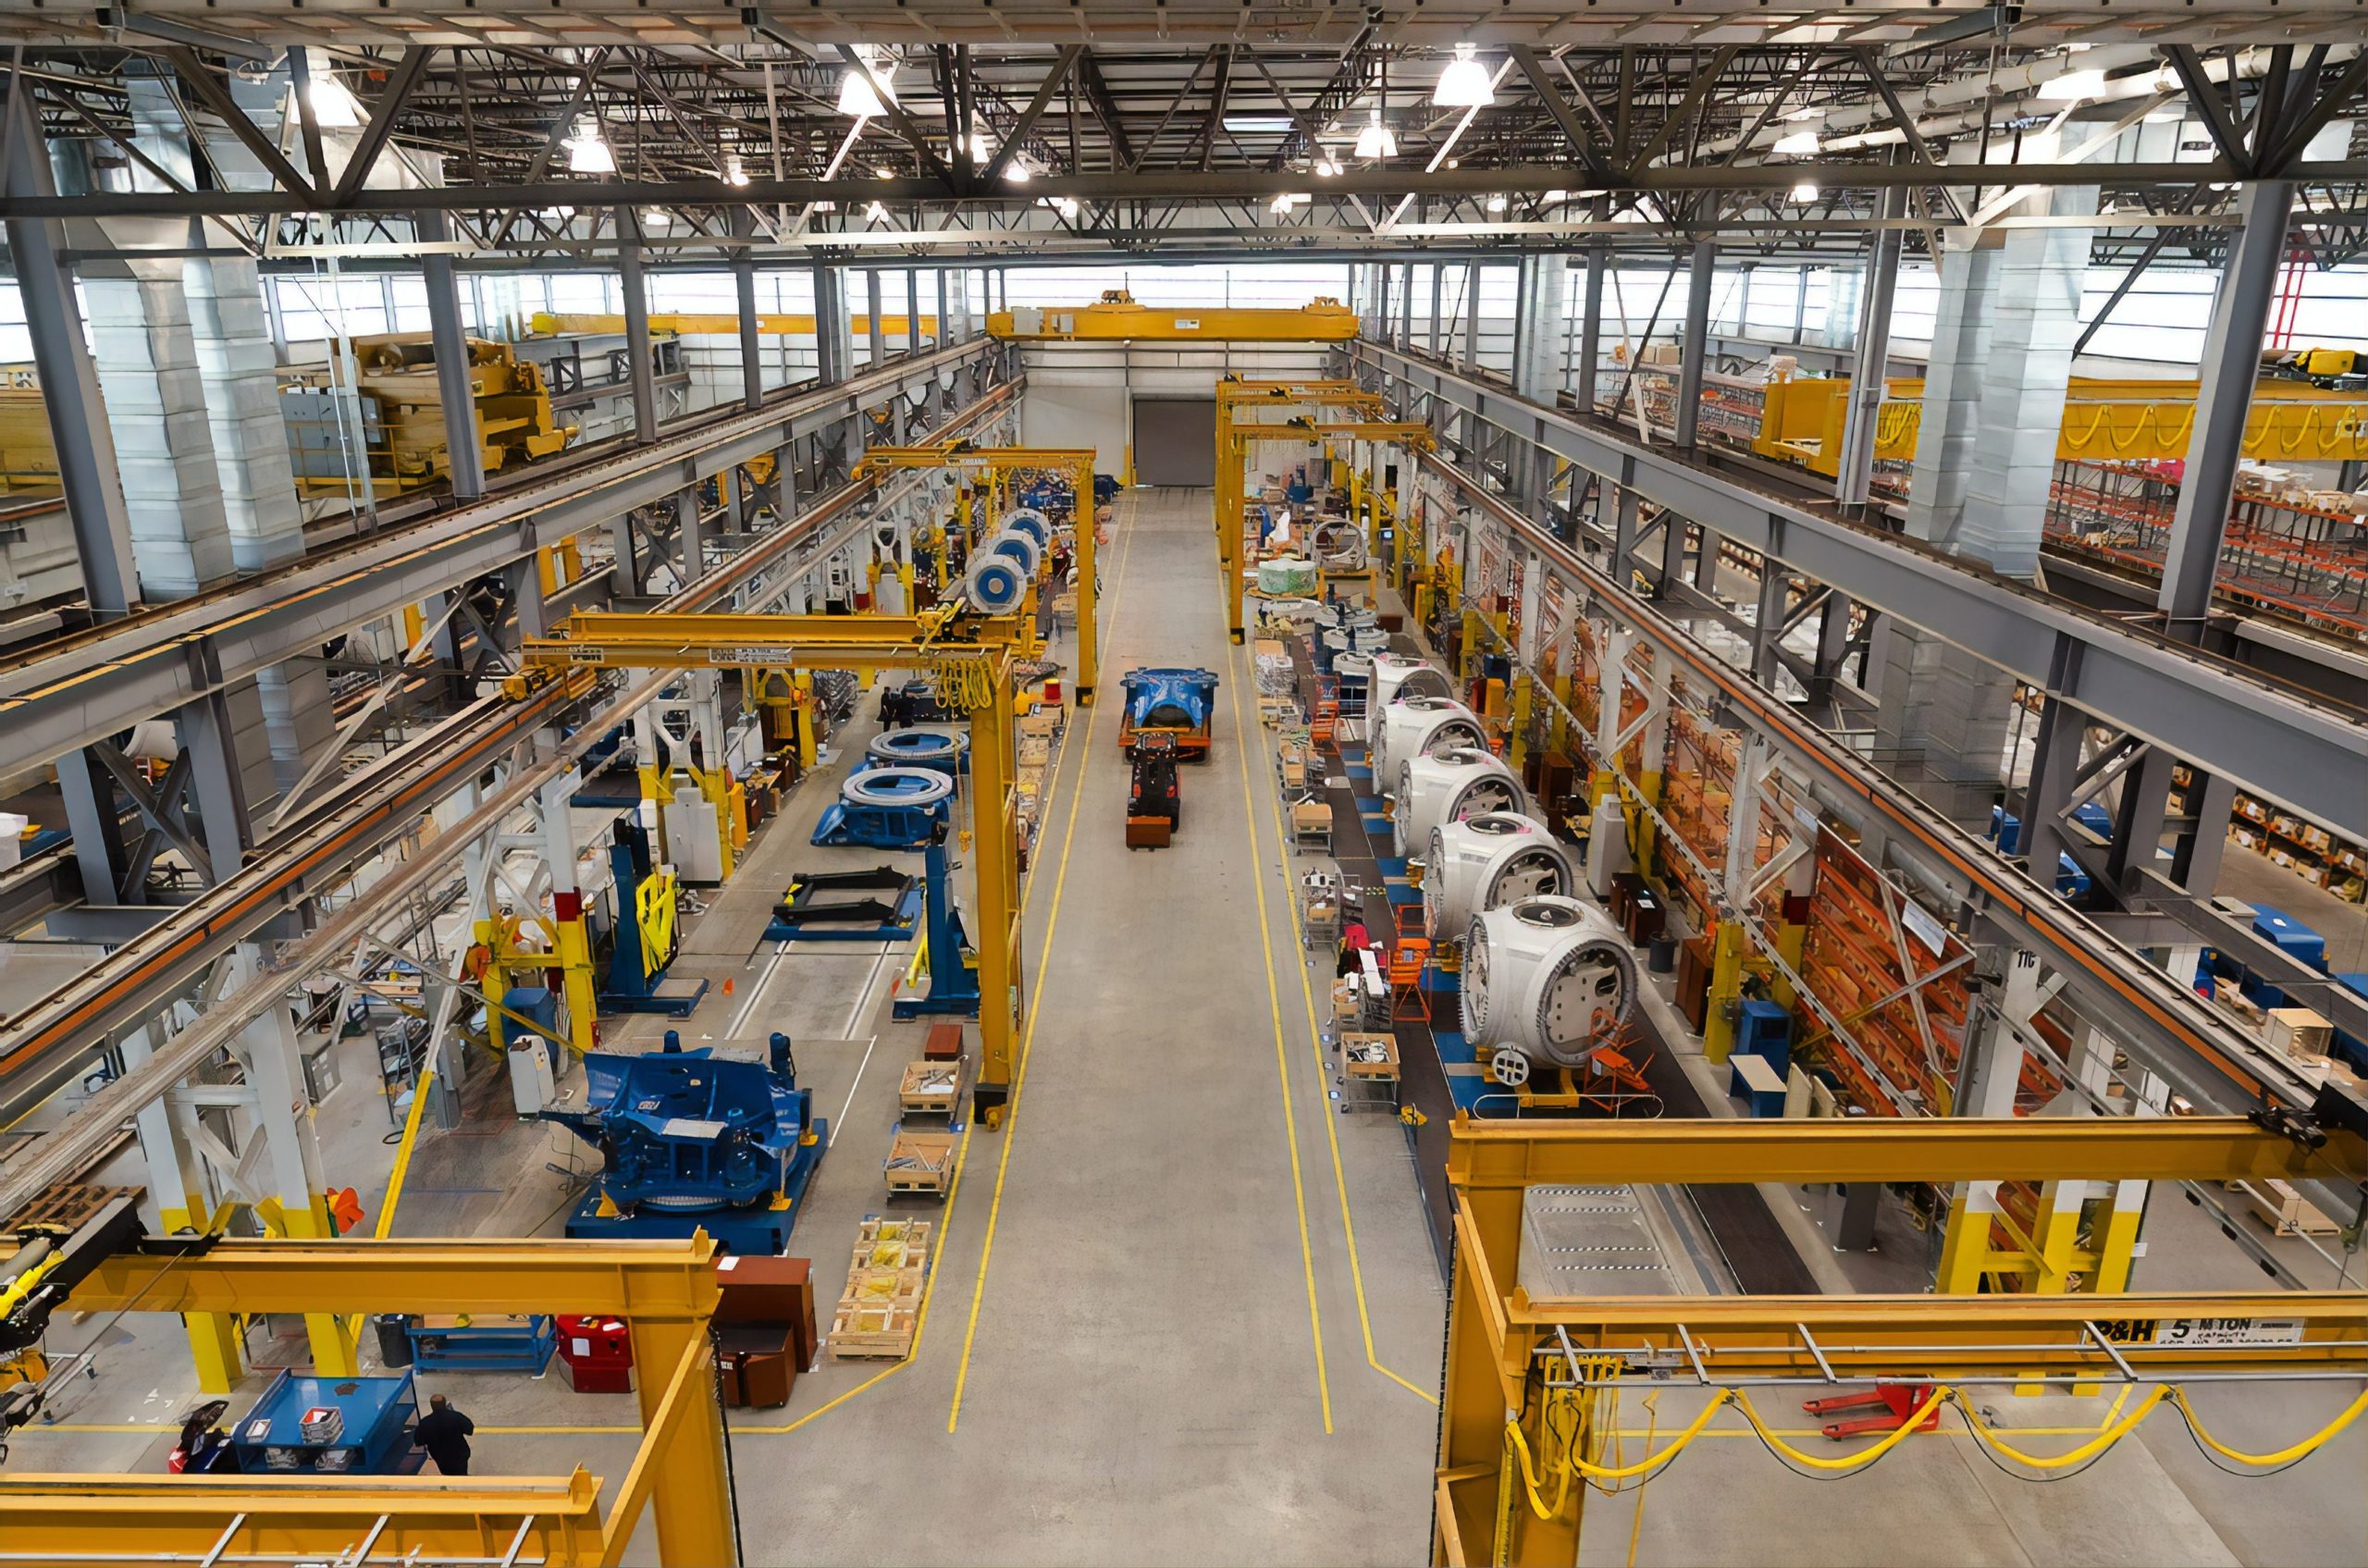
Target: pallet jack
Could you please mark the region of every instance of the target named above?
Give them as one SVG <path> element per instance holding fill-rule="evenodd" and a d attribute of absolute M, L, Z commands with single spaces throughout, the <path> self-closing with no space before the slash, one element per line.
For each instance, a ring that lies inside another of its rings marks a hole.
<path fill-rule="evenodd" d="M 1894 1432 L 1906 1424 L 1930 1397 L 1930 1390 L 1925 1387 L 1878 1382 L 1873 1390 L 1804 1401 L 1802 1408 L 1809 1415 L 1821 1418 L 1858 1412 L 1870 1413 L 1847 1419 L 1825 1421 L 1821 1428 L 1823 1437 L 1837 1440 L 1861 1435 Z M 1931 1431 L 1939 1428 L 1939 1401 L 1931 1401 L 1931 1407 L 1917 1426 L 1918 1431 Z"/>
<path fill-rule="evenodd" d="M 1175 831 L 1180 824 L 1180 796 L 1176 739 L 1171 734 L 1143 731 L 1135 736 L 1132 748 L 1132 768 L 1125 834 L 1127 846 L 1130 849 L 1168 847 Z"/>

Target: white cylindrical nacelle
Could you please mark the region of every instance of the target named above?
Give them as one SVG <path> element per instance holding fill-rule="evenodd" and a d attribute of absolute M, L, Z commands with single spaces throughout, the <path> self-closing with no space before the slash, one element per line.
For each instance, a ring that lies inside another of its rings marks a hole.
<path fill-rule="evenodd" d="M 1442 823 L 1492 812 L 1526 813 L 1527 801 L 1518 778 L 1501 759 L 1480 747 L 1450 747 L 1433 754 L 1412 756 L 1400 765 L 1395 820 L 1397 854 L 1403 858 L 1429 846 L 1432 830 Z"/>
<path fill-rule="evenodd" d="M 966 599 L 983 614 L 1003 614 L 1017 609 L 1024 599 L 1030 579 L 1028 569 L 1010 556 L 982 550 L 974 555 L 966 573 L 964 590 Z"/>
<path fill-rule="evenodd" d="M 1509 813 L 1491 812 L 1438 824 L 1430 832 L 1423 883 L 1427 925 L 1436 945 L 1461 944 L 1474 916 L 1507 904 L 1539 895 L 1569 895 L 1577 886 L 1577 874 L 1568 849 L 1534 819 Z"/>
<path fill-rule="evenodd" d="M 1596 907 L 1569 897 L 1538 896 L 1521 900 L 1474 916 L 1467 935 L 1462 979 L 1462 1030 L 1476 1053 L 1516 1053 L 1527 1060 L 1511 1077 L 1518 1082 L 1530 1062 L 1566 1068 L 1582 1066 L 1631 1014 L 1640 986 L 1635 957 L 1616 926 Z"/>
<path fill-rule="evenodd" d="M 999 532 L 1022 532 L 1042 548 L 1049 546 L 1054 529 L 1043 512 L 1031 508 L 1018 508 L 1006 513 L 1000 524 Z"/>
<path fill-rule="evenodd" d="M 1486 747 L 1486 735 L 1471 708 L 1451 698 L 1416 695 L 1368 710 L 1377 717 L 1369 724 L 1371 764 L 1377 781 L 1390 781 L 1407 759 L 1449 747 Z"/>
<path fill-rule="evenodd" d="M 1373 655 L 1373 685 L 1371 708 L 1375 712 L 1403 697 L 1420 695 L 1446 698 L 1453 696 L 1451 684 L 1445 673 L 1424 661 L 1381 650 Z"/>

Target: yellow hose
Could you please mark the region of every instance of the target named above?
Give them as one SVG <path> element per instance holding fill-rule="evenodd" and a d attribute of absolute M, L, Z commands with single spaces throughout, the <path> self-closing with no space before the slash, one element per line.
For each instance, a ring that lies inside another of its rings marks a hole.
<path fill-rule="evenodd" d="M 1837 1459 L 1814 1455 L 1792 1446 L 1763 1421 L 1745 1394 L 1736 1390 L 1733 1398 L 1763 1441 L 1787 1460 L 1815 1469 L 1837 1472 L 1862 1468 L 1883 1456 L 1915 1432 L 1918 1425 L 1953 1391 L 1937 1384 L 1928 1389 L 1924 1401 L 1895 1428 L 1868 1448 Z"/>
<path fill-rule="evenodd" d="M 2210 1435 L 2180 1389 L 2171 1389 L 2168 1396 L 2181 1411 L 2197 1440 L 2218 1454 L 2247 1465 L 2263 1467 L 2282 1465 L 2308 1456 L 2347 1428 L 2368 1410 L 2368 1389 L 2363 1389 L 2339 1415 L 2313 1435 L 2293 1445 L 2266 1454 L 2251 1454 L 2230 1448 Z"/>
<path fill-rule="evenodd" d="M 2166 1387 L 2158 1386 L 2148 1392 L 2134 1410 L 2106 1426 L 2091 1439 L 2063 1454 L 2051 1456 L 2033 1455 L 2010 1445 L 1975 1414 L 1969 1404 L 1960 1401 L 1961 1411 L 1973 1436 L 1987 1448 L 2025 1466 L 2041 1470 L 2066 1469 L 2081 1463 L 2108 1449 L 2137 1427 L 2171 1392 Z"/>

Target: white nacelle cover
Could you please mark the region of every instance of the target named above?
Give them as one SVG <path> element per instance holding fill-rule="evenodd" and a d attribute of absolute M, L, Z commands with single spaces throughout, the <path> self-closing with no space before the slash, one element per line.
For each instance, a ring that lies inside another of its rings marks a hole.
<path fill-rule="evenodd" d="M 1376 781 L 1392 778 L 1406 759 L 1450 746 L 1482 747 L 1486 743 L 1477 717 L 1468 706 L 1449 697 L 1413 695 L 1377 709 L 1379 722 L 1369 725 L 1371 763 Z"/>
<path fill-rule="evenodd" d="M 1452 685 L 1445 673 L 1426 661 L 1384 651 L 1373 654 L 1373 685 L 1371 708 L 1376 711 L 1403 698 L 1415 695 L 1452 697 Z"/>
<path fill-rule="evenodd" d="M 1432 830 L 1442 823 L 1492 812 L 1527 813 L 1528 802 L 1518 778 L 1501 759 L 1482 748 L 1450 747 L 1430 755 L 1416 755 L 1400 765 L 1396 810 L 1396 853 L 1402 857 L 1429 846 Z"/>
<path fill-rule="evenodd" d="M 1566 1068 L 1582 1065 L 1631 1014 L 1640 983 L 1634 956 L 1621 932 L 1599 908 L 1573 898 L 1539 895 L 1474 916 L 1467 935 L 1462 980 L 1462 1027 L 1468 1042 L 1481 1053 L 1511 1045 L 1541 1061 Z"/>
<path fill-rule="evenodd" d="M 1534 819 L 1511 813 L 1487 812 L 1462 821 L 1444 821 L 1432 829 L 1423 883 L 1427 925 L 1435 944 L 1461 943 L 1474 916 L 1510 903 L 1543 895 L 1569 896 L 1579 883 L 1570 851 Z"/>

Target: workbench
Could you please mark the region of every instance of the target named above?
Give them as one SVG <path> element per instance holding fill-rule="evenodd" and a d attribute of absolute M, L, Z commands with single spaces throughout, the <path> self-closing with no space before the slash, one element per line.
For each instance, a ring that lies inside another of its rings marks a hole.
<path fill-rule="evenodd" d="M 1313 851 L 1329 855 L 1333 846 L 1331 806 L 1319 800 L 1307 799 L 1293 802 L 1289 813 L 1292 846 L 1296 851 Z"/>

